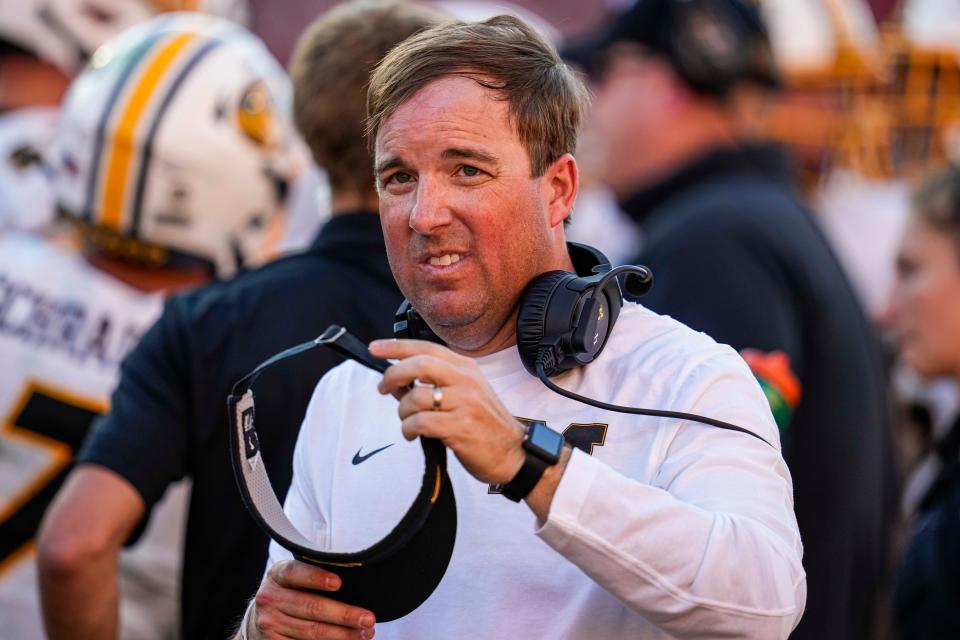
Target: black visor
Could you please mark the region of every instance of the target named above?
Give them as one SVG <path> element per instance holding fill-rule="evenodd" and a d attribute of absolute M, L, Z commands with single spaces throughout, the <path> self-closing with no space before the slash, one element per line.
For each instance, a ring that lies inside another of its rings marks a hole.
<path fill-rule="evenodd" d="M 431 595 L 444 575 L 452 554 L 456 531 L 456 503 L 446 468 L 446 448 L 436 439 L 420 438 L 426 464 L 421 489 L 405 515 L 387 536 L 369 548 L 357 552 L 341 553 L 322 551 L 296 529 L 286 516 L 270 482 L 260 451 L 254 420 L 254 396 L 251 386 L 262 371 L 274 363 L 322 345 L 382 373 L 391 363 L 371 356 L 363 344 L 341 327 L 332 325 L 317 339 L 294 347 L 272 357 L 235 384 L 227 401 L 231 426 L 231 457 L 236 478 L 246 507 L 268 536 L 290 552 L 298 560 L 315 565 L 338 575 L 342 581 L 341 588 L 329 596 L 346 603 L 369 609 L 380 622 L 396 619 L 413 611 Z"/>

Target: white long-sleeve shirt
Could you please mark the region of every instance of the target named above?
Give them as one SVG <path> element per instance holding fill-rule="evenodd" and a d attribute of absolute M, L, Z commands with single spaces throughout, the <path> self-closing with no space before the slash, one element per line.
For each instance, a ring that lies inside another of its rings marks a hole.
<path fill-rule="evenodd" d="M 513 503 L 470 476 L 451 453 L 447 466 L 457 500 L 458 523 L 454 553 L 445 576 L 431 598 L 405 618 L 377 625 L 377 638 L 763 638 L 785 638 L 798 622 L 806 600 L 802 548 L 793 509 L 791 482 L 767 402 L 745 364 L 733 350 L 638 305 L 627 304 L 601 357 L 586 367 L 556 378 L 559 385 L 590 397 L 615 404 L 698 413 L 749 428 L 775 446 L 745 435 L 691 422 L 607 412 L 556 395 L 525 371 L 514 348 L 477 360 L 504 405 L 517 417 L 541 420 L 583 446 L 570 459 L 544 524 L 524 505 Z M 300 531 L 327 549 L 350 552 L 370 546 L 395 526 L 419 489 L 423 465 L 420 445 L 403 440 L 395 399 L 376 393 L 379 374 L 347 362 L 320 381 L 307 413 L 294 456 L 294 477 L 284 510 Z M 272 544 L 270 563 L 291 557 L 282 547 Z M 392 445 L 354 465 L 351 460 L 386 445 Z"/>

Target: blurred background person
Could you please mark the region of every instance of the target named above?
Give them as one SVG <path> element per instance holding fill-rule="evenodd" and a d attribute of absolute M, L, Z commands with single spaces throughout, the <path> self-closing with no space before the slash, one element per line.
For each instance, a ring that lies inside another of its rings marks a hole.
<path fill-rule="evenodd" d="M 224 402 L 234 383 L 276 352 L 317 337 L 330 323 L 344 326 L 363 341 L 389 336 L 401 297 L 387 262 L 370 155 L 364 137 L 365 93 L 370 71 L 393 45 L 444 18 L 434 10 L 408 2 L 354 2 L 342 4 L 312 22 L 299 40 L 290 65 L 296 126 L 329 179 L 333 215 L 306 252 L 286 257 L 232 279 L 170 298 L 161 317 L 125 361 L 109 414 L 97 426 L 78 457 L 78 464 L 48 515 L 40 541 L 41 557 L 49 550 L 51 562 L 41 567 L 44 604 L 47 622 L 112 615 L 114 607 L 108 586 L 115 580 L 114 561 L 123 541 L 147 520 L 156 521 L 155 504 L 166 488 L 186 475 L 193 480 L 186 535 L 181 602 L 183 638 L 225 638 L 237 627 L 251 593 L 256 592 L 266 563 L 268 540 L 244 506 L 230 464 L 228 418 Z M 309 399 L 320 376 L 341 360 L 327 351 L 285 361 L 255 384 L 258 416 L 265 422 L 258 441 L 278 495 L 285 495 L 292 473 L 293 448 Z M 231 161 L 219 155 L 210 160 L 227 170 Z M 54 637 L 83 638 L 74 628 Z M 243 192 L 225 184 L 226 193 Z"/>
<path fill-rule="evenodd" d="M 6 427 L 0 446 L 0 550 L 0 616 L 4 637 L 43 638 L 33 539 L 46 508 L 68 472 L 73 457 L 95 416 L 106 409 L 121 361 L 161 311 L 163 293 L 230 275 L 261 260 L 266 231 L 281 209 L 285 187 L 296 171 L 287 77 L 259 41 L 233 23 L 197 12 L 161 16 L 105 44 L 69 88 L 45 163 L 52 172 L 55 199 L 69 227 L 57 238 L 10 232 L 0 238 L 0 400 Z M 185 487 L 180 487 L 135 553 L 121 557 L 123 588 L 122 632 L 125 637 L 166 638 L 176 633 L 176 575 Z M 48 631 L 80 638 L 86 630 L 82 614 L 97 614 L 79 608 Z M 50 566 L 69 564 L 77 547 L 43 559 Z M 97 584 L 94 590 L 112 591 L 116 609 L 116 581 Z M 116 611 L 101 637 L 116 635 Z"/>
<path fill-rule="evenodd" d="M 837 259 L 811 216 L 797 197 L 794 177 L 785 155 L 762 140 L 764 118 L 780 81 L 766 29 L 756 8 L 739 0 L 640 0 L 594 41 L 570 48 L 568 57 L 581 63 L 593 81 L 593 119 L 606 160 L 602 174 L 625 210 L 643 229 L 645 244 L 634 260 L 652 267 L 657 282 L 643 303 L 742 351 L 767 395 L 781 431 L 785 457 L 791 469 L 809 587 L 806 610 L 793 638 L 867 638 L 873 627 L 895 501 L 885 379 L 879 345 Z"/>
<path fill-rule="evenodd" d="M 925 171 L 957 161 L 960 137 L 960 4 L 949 0 L 907 0 L 900 2 L 849 0 L 819 1 L 763 0 L 762 6 L 771 25 L 773 43 L 786 74 L 785 93 L 768 120 L 768 131 L 786 144 L 801 168 L 807 197 L 819 211 L 818 220 L 837 253 L 870 317 L 885 330 L 890 323 L 888 303 L 894 283 L 896 256 L 910 211 L 910 188 Z M 887 355 L 892 362 L 890 402 L 893 406 L 896 467 L 902 486 L 901 517 L 911 521 L 942 466 L 937 448 L 953 427 L 958 414 L 960 394 L 952 377 L 919 376 L 906 358 L 895 358 L 892 352 Z M 903 550 L 902 529 L 892 552 L 893 565 Z M 881 617 L 888 617 L 890 606 L 885 607 Z"/>
<path fill-rule="evenodd" d="M 960 386 L 960 169 L 954 166 L 933 174 L 916 193 L 911 214 L 906 225 L 897 260 L 897 280 L 891 296 L 888 319 L 895 333 L 899 355 L 922 376 L 948 378 Z M 960 637 L 960 621 L 956 614 L 960 582 L 960 419 L 934 443 L 933 472 L 928 475 L 911 516 L 911 536 L 897 575 L 894 609 L 896 635 L 903 640 L 932 640 Z"/>

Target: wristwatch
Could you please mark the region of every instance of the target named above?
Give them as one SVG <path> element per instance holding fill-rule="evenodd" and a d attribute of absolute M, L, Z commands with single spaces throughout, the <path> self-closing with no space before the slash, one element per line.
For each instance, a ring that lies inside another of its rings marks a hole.
<path fill-rule="evenodd" d="M 561 434 L 551 429 L 543 421 L 534 421 L 529 423 L 522 444 L 525 455 L 525 461 L 515 477 L 507 483 L 501 485 L 500 489 L 503 495 L 514 502 L 518 502 L 526 497 L 536 485 L 548 467 L 556 464 L 559 460 L 564 444 L 564 439 Z"/>

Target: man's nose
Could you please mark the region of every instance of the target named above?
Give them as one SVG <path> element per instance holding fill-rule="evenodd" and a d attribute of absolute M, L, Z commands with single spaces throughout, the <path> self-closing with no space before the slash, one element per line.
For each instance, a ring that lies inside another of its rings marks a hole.
<path fill-rule="evenodd" d="M 411 211 L 409 221 L 410 228 L 420 234 L 429 235 L 437 229 L 450 223 L 453 217 L 449 201 L 449 193 L 439 181 L 428 179 L 421 179 L 418 183 L 415 202 Z"/>

